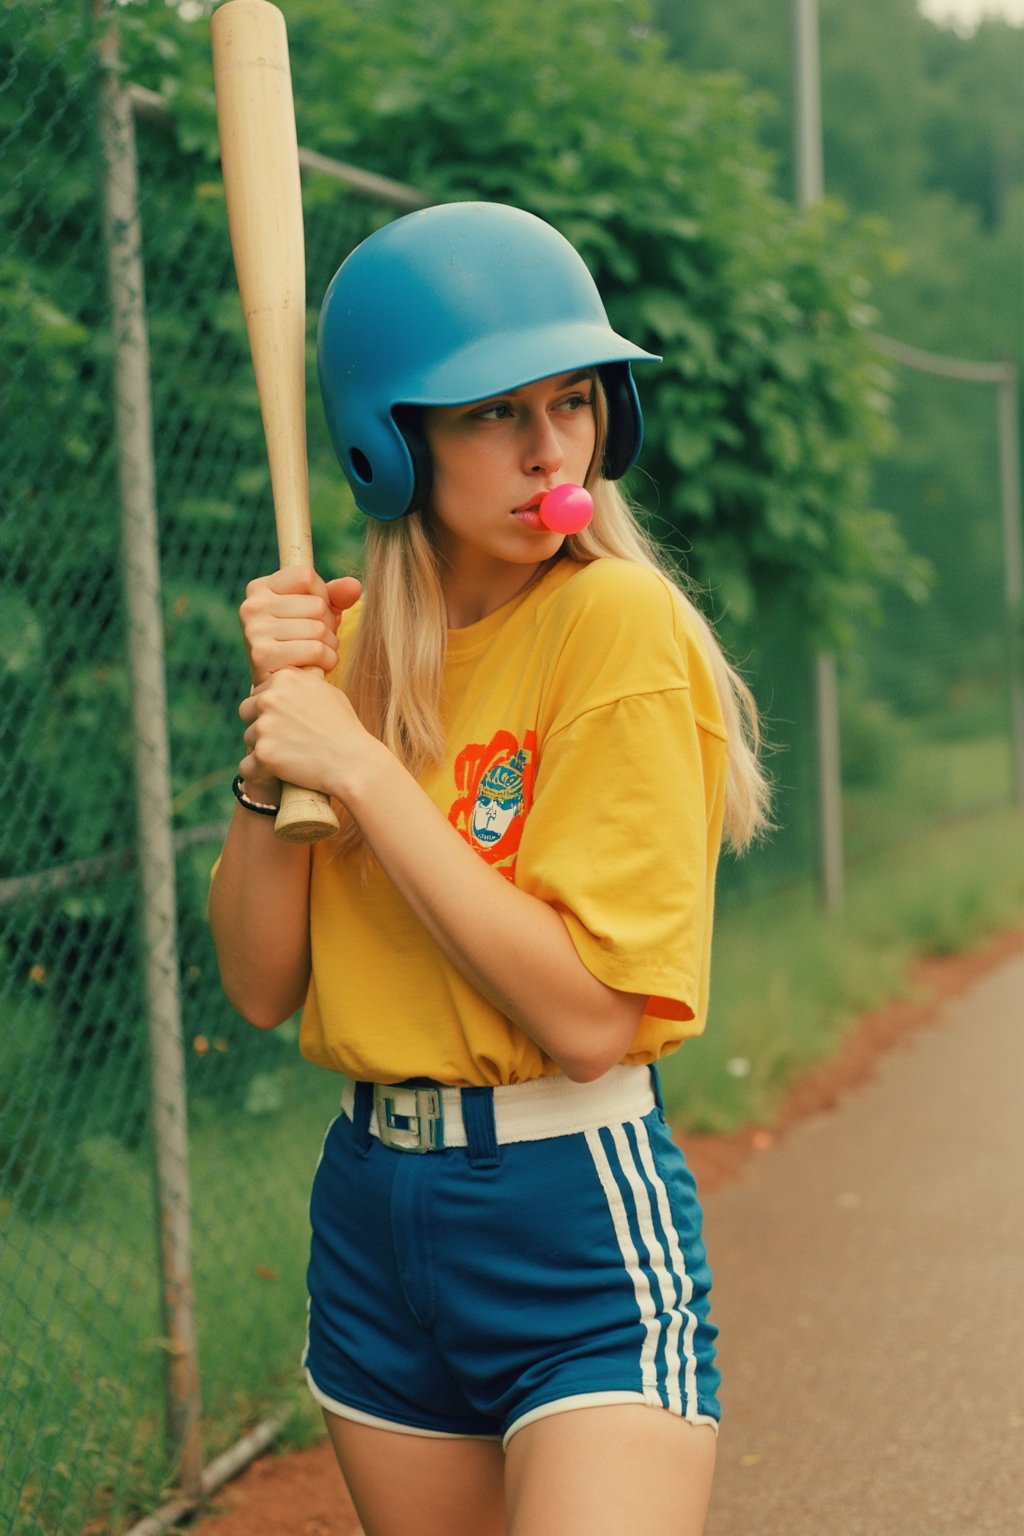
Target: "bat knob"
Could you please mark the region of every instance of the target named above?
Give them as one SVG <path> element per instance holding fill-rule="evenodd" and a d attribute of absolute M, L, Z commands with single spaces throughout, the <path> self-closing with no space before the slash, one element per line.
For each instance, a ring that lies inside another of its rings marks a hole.
<path fill-rule="evenodd" d="M 544 496 L 538 508 L 538 514 L 541 522 L 546 528 L 566 535 L 578 533 L 588 525 L 593 515 L 593 501 L 588 491 L 581 486 L 567 483 L 555 487 Z"/>

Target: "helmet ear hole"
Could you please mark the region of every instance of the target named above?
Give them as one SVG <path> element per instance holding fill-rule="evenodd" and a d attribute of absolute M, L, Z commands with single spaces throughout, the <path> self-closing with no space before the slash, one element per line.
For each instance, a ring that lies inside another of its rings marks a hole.
<path fill-rule="evenodd" d="M 373 468 L 368 458 L 360 449 L 353 447 L 348 451 L 348 465 L 355 478 L 365 485 L 371 484 L 373 480 Z"/>

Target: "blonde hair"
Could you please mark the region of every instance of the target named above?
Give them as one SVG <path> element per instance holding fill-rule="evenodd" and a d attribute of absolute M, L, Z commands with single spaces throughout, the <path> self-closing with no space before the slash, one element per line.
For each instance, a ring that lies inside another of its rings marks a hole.
<path fill-rule="evenodd" d="M 386 522 L 371 520 L 366 530 L 362 616 L 341 682 L 365 728 L 380 739 L 415 776 L 444 757 L 445 739 L 440 713 L 440 692 L 446 645 L 447 619 L 440 564 L 429 511 Z M 594 517 L 586 529 L 565 539 L 563 556 L 583 565 L 604 557 L 627 560 L 658 572 L 670 581 L 704 641 L 719 696 L 729 748 L 724 825 L 725 841 L 740 852 L 769 827 L 770 785 L 759 761 L 760 733 L 757 707 L 750 689 L 725 657 L 712 628 L 695 601 L 689 581 L 672 568 L 640 523 L 617 485 L 599 474 L 608 417 L 604 393 L 595 377 L 597 445 L 586 481 L 594 500 Z M 347 852 L 363 842 L 357 825 L 342 815 L 341 848 Z"/>

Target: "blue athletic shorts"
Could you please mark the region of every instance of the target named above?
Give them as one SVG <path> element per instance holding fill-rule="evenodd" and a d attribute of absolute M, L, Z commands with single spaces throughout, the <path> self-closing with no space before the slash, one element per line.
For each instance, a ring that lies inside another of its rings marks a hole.
<path fill-rule="evenodd" d="M 487 1131 L 487 1090 L 471 1090 L 486 1128 L 466 1145 L 418 1154 L 393 1149 L 367 1133 L 367 1110 L 340 1115 L 329 1128 L 312 1185 L 308 1336 L 303 1361 L 311 1391 L 325 1409 L 344 1418 L 419 1435 L 507 1439 L 533 1419 L 572 1408 L 634 1402 L 658 1406 L 694 1422 L 718 1423 L 715 1327 L 707 1320 L 711 1277 L 701 1236 L 701 1213 L 692 1176 L 669 1134 L 660 1104 L 637 1118 L 572 1134 L 497 1145 Z"/>

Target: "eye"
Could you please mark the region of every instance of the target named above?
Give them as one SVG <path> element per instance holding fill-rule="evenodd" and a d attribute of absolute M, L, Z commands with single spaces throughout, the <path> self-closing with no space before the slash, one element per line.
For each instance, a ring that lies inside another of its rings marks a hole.
<path fill-rule="evenodd" d="M 510 406 L 503 402 L 495 402 L 478 408 L 471 413 L 472 420 L 496 421 L 509 419 L 513 414 Z"/>
<path fill-rule="evenodd" d="M 575 413 L 588 408 L 592 405 L 592 394 L 586 393 L 576 393 L 567 397 L 560 402 L 558 408 L 569 413 Z"/>

